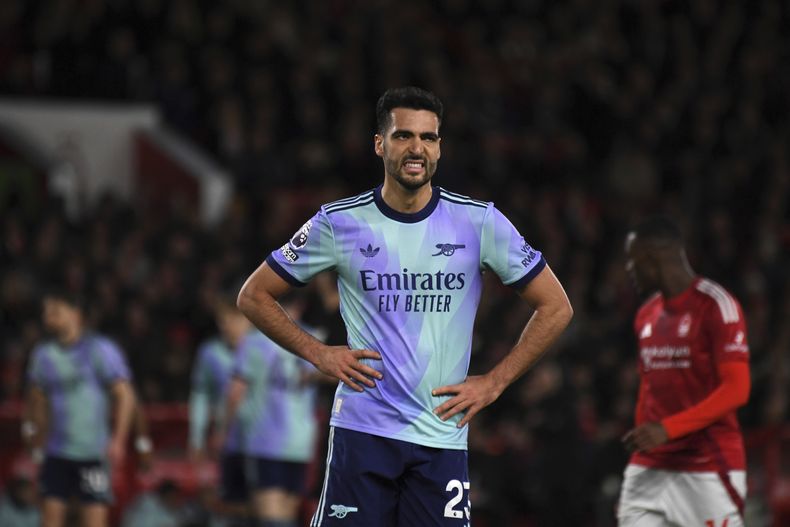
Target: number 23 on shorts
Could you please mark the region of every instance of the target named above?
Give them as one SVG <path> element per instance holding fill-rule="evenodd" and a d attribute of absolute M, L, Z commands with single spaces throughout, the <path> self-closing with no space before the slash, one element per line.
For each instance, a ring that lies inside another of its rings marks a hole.
<path fill-rule="evenodd" d="M 459 519 L 465 518 L 470 521 L 471 509 L 471 503 L 468 496 L 466 503 L 462 510 L 455 508 L 463 501 L 464 491 L 468 492 L 470 488 L 470 482 L 466 481 L 462 482 L 454 478 L 448 482 L 445 490 L 449 493 L 453 494 L 451 498 L 447 503 L 444 510 L 444 517 Z"/>

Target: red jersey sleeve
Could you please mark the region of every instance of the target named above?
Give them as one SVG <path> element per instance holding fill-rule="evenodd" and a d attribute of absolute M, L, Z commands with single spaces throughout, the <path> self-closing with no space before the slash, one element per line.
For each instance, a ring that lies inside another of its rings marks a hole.
<path fill-rule="evenodd" d="M 719 364 L 718 373 L 721 379 L 721 384 L 705 399 L 692 407 L 668 417 L 661 422 L 665 429 L 670 440 L 680 437 L 704 428 L 747 402 L 750 389 L 750 375 L 748 363 L 729 362 Z"/>
<path fill-rule="evenodd" d="M 748 362 L 749 358 L 749 350 L 747 336 L 746 325 L 741 307 L 737 301 L 722 289 L 718 296 L 714 297 L 704 319 L 705 328 L 711 343 L 713 360 L 718 364 L 731 361 Z"/>
<path fill-rule="evenodd" d="M 711 300 L 704 317 L 704 330 L 707 334 L 711 347 L 711 355 L 715 363 L 720 383 L 716 389 L 706 398 L 690 408 L 665 418 L 662 422 L 670 439 L 674 439 L 704 428 L 747 402 L 750 390 L 749 351 L 746 335 L 746 326 L 742 310 L 738 302 L 721 287 L 710 287 L 706 292 Z"/>

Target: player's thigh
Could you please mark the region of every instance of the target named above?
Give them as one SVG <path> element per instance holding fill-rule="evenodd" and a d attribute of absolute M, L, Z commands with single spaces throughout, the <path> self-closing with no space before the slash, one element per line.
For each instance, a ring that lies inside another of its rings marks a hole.
<path fill-rule="evenodd" d="M 722 479 L 720 475 L 714 472 L 679 472 L 673 478 L 673 483 L 670 487 L 665 497 L 667 504 L 667 515 L 670 520 L 679 525 L 691 525 L 736 527 L 743 524 L 735 501 L 728 490 L 728 486 Z M 745 498 L 746 488 L 745 471 L 730 472 L 730 481 L 734 491 L 739 494 L 741 500 Z"/>
<path fill-rule="evenodd" d="M 294 495 L 282 489 L 276 488 L 268 488 L 270 489 L 256 490 L 252 492 L 252 504 L 254 516 L 259 519 L 276 520 L 293 520 L 297 518 L 299 513 L 300 496 Z"/>
<path fill-rule="evenodd" d="M 330 431 L 326 468 L 323 486 L 316 511 L 310 523 L 311 527 L 394 527 L 399 488 L 395 482 L 403 471 L 404 447 L 406 443 L 355 431 L 333 427 Z"/>
<path fill-rule="evenodd" d="M 108 509 L 105 504 L 97 503 L 81 505 L 80 515 L 82 527 L 106 527 L 108 524 Z"/>
<path fill-rule="evenodd" d="M 43 501 L 42 506 L 41 525 L 44 527 L 62 527 L 64 524 L 68 506 L 66 502 L 61 499 L 52 497 L 46 497 Z"/>
<path fill-rule="evenodd" d="M 625 471 L 617 510 L 618 526 L 623 527 L 655 527 L 671 525 L 666 518 L 663 496 L 670 482 L 670 474 L 665 471 L 653 469 L 637 465 L 628 465 Z"/>
<path fill-rule="evenodd" d="M 466 527 L 471 523 L 470 485 L 468 470 L 468 458 L 466 450 L 455 450 L 424 447 L 415 447 L 420 462 L 412 467 L 401 480 L 401 496 L 398 511 L 398 527 Z"/>

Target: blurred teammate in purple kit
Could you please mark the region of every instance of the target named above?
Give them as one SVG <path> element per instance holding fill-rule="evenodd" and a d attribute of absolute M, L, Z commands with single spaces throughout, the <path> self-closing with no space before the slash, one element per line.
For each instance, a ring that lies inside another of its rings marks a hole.
<path fill-rule="evenodd" d="M 235 522 L 242 522 L 247 510 L 248 493 L 246 483 L 245 459 L 239 438 L 235 435 L 226 437 L 222 432 L 226 427 L 225 418 L 225 397 L 231 377 L 238 345 L 251 328 L 249 321 L 240 313 L 231 300 L 223 298 L 217 301 L 215 308 L 215 318 L 220 335 L 206 341 L 200 346 L 192 373 L 191 393 L 189 404 L 190 418 L 189 447 L 190 457 L 194 460 L 204 459 L 208 450 L 210 454 L 220 454 L 220 495 L 225 506 L 226 515 L 235 518 Z"/>
<path fill-rule="evenodd" d="M 317 391 L 316 382 L 325 378 L 308 362 L 286 351 L 257 330 L 252 330 L 243 338 L 237 350 L 232 379 L 227 394 L 227 420 L 231 436 L 236 436 L 246 456 L 247 482 L 252 514 L 256 521 L 255 527 L 297 527 L 301 503 L 306 491 L 308 465 L 314 456 L 317 429 L 316 402 Z M 293 320 L 300 321 L 304 306 L 302 299 L 297 296 L 293 296 L 282 304 Z M 321 340 L 325 337 L 323 332 L 300 323 L 301 327 Z"/>
<path fill-rule="evenodd" d="M 43 324 L 54 338 L 39 344 L 33 352 L 28 371 L 28 402 L 22 432 L 29 446 L 45 450 L 40 475 L 40 489 L 43 495 L 42 526 L 59 527 L 64 524 L 69 500 L 76 496 L 80 504 L 81 522 L 84 527 L 107 526 L 108 504 L 111 500 L 111 480 L 108 466 L 120 466 L 124 457 L 135 404 L 128 366 L 119 348 L 109 339 L 86 331 L 83 317 L 84 307 L 81 297 L 69 292 L 52 290 L 43 299 Z M 109 426 L 111 411 L 114 423 L 111 431 Z"/>
<path fill-rule="evenodd" d="M 493 205 L 430 185 L 440 157 L 442 104 L 433 94 L 414 87 L 389 90 L 378 100 L 374 151 L 384 161 L 384 185 L 358 195 L 325 205 L 283 246 L 273 252 L 248 279 L 239 295 L 238 306 L 257 327 L 284 348 L 312 363 L 317 369 L 340 380 L 332 410 L 329 449 L 322 493 L 311 526 L 465 526 L 470 524 L 469 483 L 466 451 L 467 423 L 482 409 L 496 400 L 504 389 L 530 368 L 568 324 L 573 312 L 563 289 L 543 258 Z M 482 289 L 482 272 L 493 271 L 536 310 L 510 353 L 485 375 L 468 377 L 472 331 Z M 300 286 L 328 268 L 337 271 L 341 311 L 347 330 L 348 346 L 328 346 L 306 333 L 288 317 L 276 300 L 294 286 Z"/>

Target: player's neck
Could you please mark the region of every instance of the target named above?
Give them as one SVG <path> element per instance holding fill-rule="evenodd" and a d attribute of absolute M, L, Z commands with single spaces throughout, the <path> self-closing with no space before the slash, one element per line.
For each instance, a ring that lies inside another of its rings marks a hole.
<path fill-rule="evenodd" d="M 689 269 L 680 269 L 666 276 L 661 289 L 664 298 L 668 299 L 676 297 L 688 289 L 694 282 L 696 275 Z"/>
<path fill-rule="evenodd" d="M 431 198 L 433 190 L 429 182 L 415 190 L 408 189 L 386 177 L 381 192 L 381 197 L 388 206 L 396 211 L 403 213 L 413 213 L 418 212 L 427 206 Z"/>
<path fill-rule="evenodd" d="M 75 327 L 63 332 L 57 336 L 57 340 L 62 346 L 67 347 L 71 346 L 77 343 L 80 339 L 82 337 L 83 331 L 81 327 Z"/>

